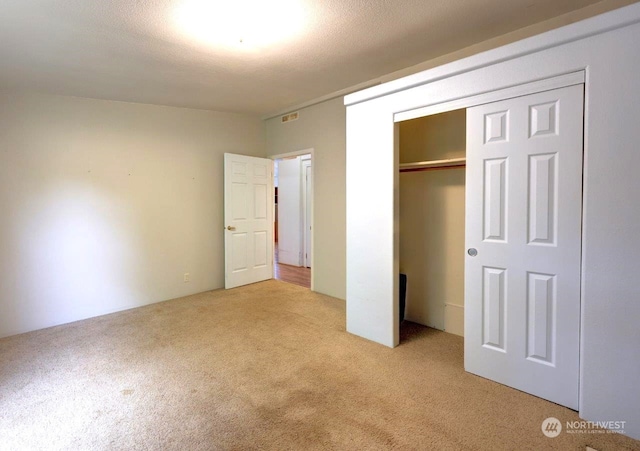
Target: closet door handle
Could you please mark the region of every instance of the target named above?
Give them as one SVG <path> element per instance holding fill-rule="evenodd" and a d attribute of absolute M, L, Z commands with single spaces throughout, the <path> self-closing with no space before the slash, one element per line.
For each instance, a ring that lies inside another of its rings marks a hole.
<path fill-rule="evenodd" d="M 469 256 L 474 257 L 478 255 L 477 249 L 473 248 L 469 248 L 467 252 Z"/>
<path fill-rule="evenodd" d="M 232 226 L 227 226 L 226 229 L 230 231 L 235 231 L 236 229 L 236 227 Z"/>

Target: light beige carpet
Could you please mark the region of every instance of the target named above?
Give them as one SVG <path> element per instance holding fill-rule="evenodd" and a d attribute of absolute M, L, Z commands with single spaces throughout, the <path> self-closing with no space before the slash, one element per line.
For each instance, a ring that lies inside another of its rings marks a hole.
<path fill-rule="evenodd" d="M 0 340 L 0 450 L 54 449 L 155 450 L 288 450 L 336 449 L 341 450 L 396 449 L 441 450 L 558 449 L 583 451 L 588 444 L 598 450 L 640 449 L 640 442 L 615 434 L 562 435 L 551 440 L 541 433 L 541 422 L 550 415 L 563 421 L 578 420 L 575 412 L 464 372 L 462 338 L 412 324 L 404 329 L 402 345 L 392 350 L 346 333 L 344 302 L 275 280 L 227 291 L 215 291 Z"/>

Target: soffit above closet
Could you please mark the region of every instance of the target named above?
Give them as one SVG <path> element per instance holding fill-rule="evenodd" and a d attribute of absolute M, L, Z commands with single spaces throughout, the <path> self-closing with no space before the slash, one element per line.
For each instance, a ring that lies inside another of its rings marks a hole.
<path fill-rule="evenodd" d="M 176 20 L 176 13 L 188 0 L 113 0 L 97 1 L 75 0 L 3 0 L 0 17 L 0 89 L 27 89 L 47 93 L 233 112 L 265 114 L 329 94 L 541 21 L 596 3 L 598 0 L 408 0 L 393 2 L 386 0 L 277 0 L 259 3 L 274 8 L 284 4 L 284 10 L 297 10 L 295 33 L 267 46 L 220 46 L 192 36 Z M 252 12 L 266 18 L 264 8 L 251 7 L 252 2 L 237 0 L 245 6 L 247 24 L 259 24 Z M 202 14 L 199 21 L 201 27 L 207 27 L 207 16 Z M 206 4 L 226 5 L 230 2 L 202 1 Z M 282 20 L 278 27 L 291 25 Z"/>

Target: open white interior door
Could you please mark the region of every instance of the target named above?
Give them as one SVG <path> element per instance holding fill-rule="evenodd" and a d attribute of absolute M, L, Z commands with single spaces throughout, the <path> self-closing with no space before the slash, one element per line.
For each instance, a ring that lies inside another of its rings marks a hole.
<path fill-rule="evenodd" d="M 573 409 L 578 409 L 582 185 L 583 115 L 583 84 L 469 108 L 467 116 L 466 244 L 468 249 L 465 266 L 465 370 Z"/>
<path fill-rule="evenodd" d="M 273 235 L 274 231 L 273 212 L 274 208 L 273 167 L 273 160 L 225 153 L 224 158 L 224 175 L 225 259 L 225 288 L 232 288 L 273 278 Z"/>

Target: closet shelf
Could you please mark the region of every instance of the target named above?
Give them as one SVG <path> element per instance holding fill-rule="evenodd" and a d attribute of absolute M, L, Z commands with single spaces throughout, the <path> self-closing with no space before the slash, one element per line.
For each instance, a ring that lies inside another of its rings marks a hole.
<path fill-rule="evenodd" d="M 426 161 L 411 163 L 405 163 L 399 164 L 399 168 L 400 172 L 418 171 L 436 169 L 450 168 L 457 167 L 461 167 L 466 166 L 466 158 L 455 158 L 457 159 L 436 160 Z"/>

